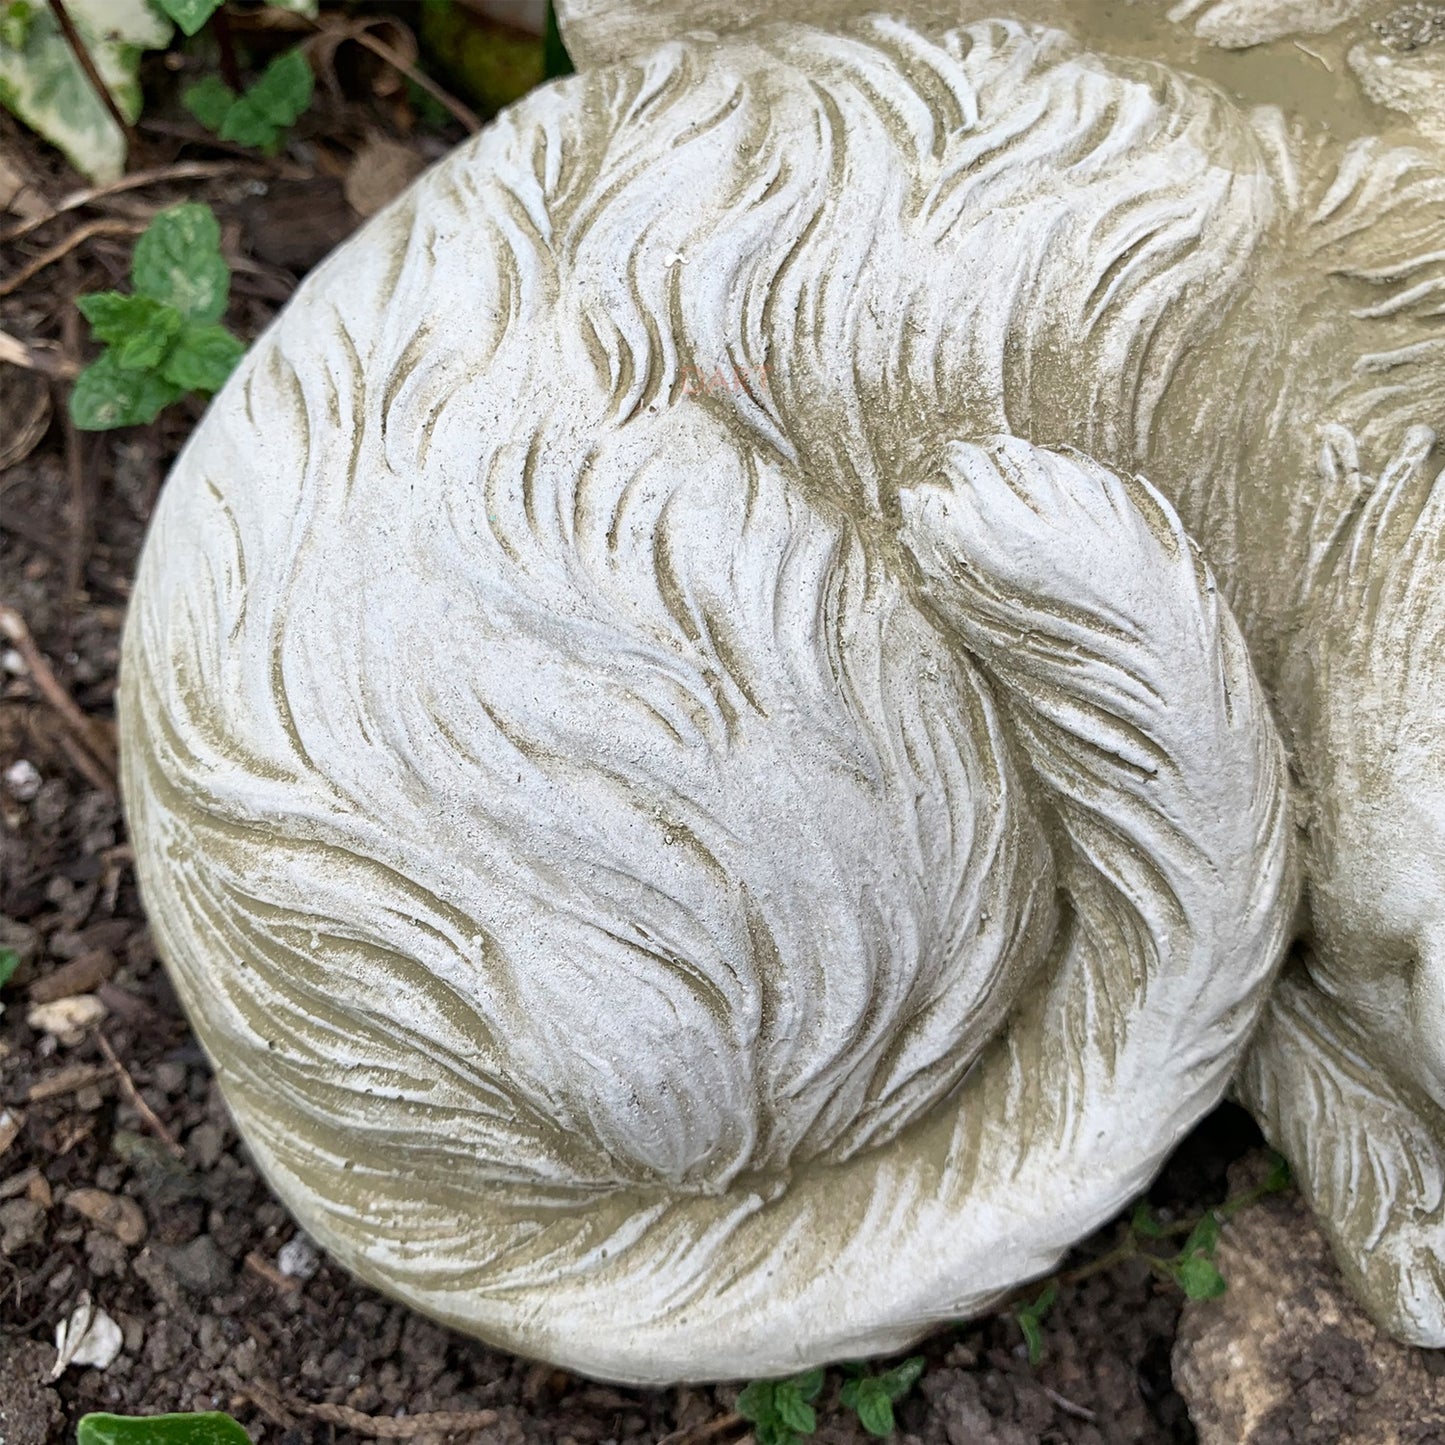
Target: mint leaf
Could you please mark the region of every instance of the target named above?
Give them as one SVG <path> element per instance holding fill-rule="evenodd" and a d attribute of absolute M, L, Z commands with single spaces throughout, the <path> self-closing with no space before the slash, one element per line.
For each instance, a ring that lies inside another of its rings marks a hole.
<path fill-rule="evenodd" d="M 886 1438 L 893 1434 L 895 1425 L 892 1403 L 879 1377 L 858 1380 L 859 1390 L 855 1408 L 860 1424 L 870 1434 L 880 1438 Z"/>
<path fill-rule="evenodd" d="M 821 1392 L 826 1376 L 826 1370 L 819 1368 L 792 1378 L 786 1383 L 796 1390 L 804 1401 L 812 1403 Z"/>
<path fill-rule="evenodd" d="M 1278 1193 L 1286 1191 L 1291 1187 L 1292 1181 L 1290 1166 L 1284 1156 L 1271 1150 L 1270 1157 L 1270 1168 L 1261 1187 L 1265 1193 Z"/>
<path fill-rule="evenodd" d="M 160 7 L 180 28 L 188 37 L 196 34 L 223 2 L 222 0 L 156 0 Z"/>
<path fill-rule="evenodd" d="M 817 1428 L 816 1414 L 812 1406 L 804 1400 L 797 1385 L 789 1380 L 776 1385 L 774 1392 L 774 1407 L 778 1421 L 790 1429 L 802 1434 L 812 1434 Z"/>
<path fill-rule="evenodd" d="M 1199 1254 L 1176 1262 L 1171 1267 L 1171 1272 L 1188 1298 L 1195 1300 L 1205 1300 L 1215 1298 L 1225 1293 L 1227 1288 L 1226 1282 L 1213 1261 Z"/>
<path fill-rule="evenodd" d="M 218 1412 L 171 1414 L 144 1417 L 125 1417 L 102 1413 L 90 1414 L 82 1417 L 77 1428 L 77 1445 L 250 1445 L 249 1437 L 239 1424 L 229 1416 Z"/>
<path fill-rule="evenodd" d="M 1220 1227 L 1218 1219 L 1213 1212 L 1208 1212 L 1200 1220 L 1187 1239 L 1178 1256 L 1182 1259 L 1196 1254 L 1211 1255 L 1216 1247 L 1219 1239 Z"/>
<path fill-rule="evenodd" d="M 18 968 L 20 960 L 18 954 L 14 949 L 0 949 L 0 988 L 4 987 L 14 975 Z"/>
<path fill-rule="evenodd" d="M 123 342 L 136 333 L 144 329 L 156 314 L 163 309 L 163 304 L 148 297 L 132 296 L 112 291 L 86 294 L 76 298 L 77 307 L 91 324 L 92 334 L 96 340 L 109 343 Z"/>
<path fill-rule="evenodd" d="M 268 150 L 277 144 L 283 131 L 301 115 L 310 103 L 314 88 L 314 79 L 310 66 L 299 49 L 278 57 L 269 64 L 259 80 L 231 105 L 219 128 L 220 138 Z"/>
<path fill-rule="evenodd" d="M 1157 1239 L 1165 1234 L 1164 1228 L 1160 1225 L 1147 1201 L 1141 1200 L 1136 1206 L 1131 1219 L 1131 1228 L 1140 1238 Z"/>
<path fill-rule="evenodd" d="M 739 1394 L 735 1407 L 737 1412 L 749 1420 L 758 1423 L 773 1412 L 773 1383 L 768 1381 L 753 1381 Z"/>
<path fill-rule="evenodd" d="M 236 100 L 236 93 L 218 75 L 210 75 L 184 90 L 181 97 L 182 104 L 203 126 L 214 132 L 219 132 L 229 111 Z"/>
<path fill-rule="evenodd" d="M 160 368 L 164 379 L 186 391 L 216 392 L 224 384 L 245 351 L 245 345 L 221 325 L 188 326 Z"/>
<path fill-rule="evenodd" d="M 129 370 L 119 365 L 114 349 L 108 349 L 77 377 L 69 402 L 71 417 L 78 428 L 85 430 L 105 430 L 124 426 L 149 423 L 166 406 L 183 394 L 183 390 L 151 371 Z"/>
<path fill-rule="evenodd" d="M 890 1401 L 895 1403 L 903 1399 L 913 1388 L 926 1370 L 926 1360 L 920 1356 L 910 1358 L 877 1377 L 880 1385 L 886 1393 Z"/>
<path fill-rule="evenodd" d="M 158 367 L 170 349 L 183 324 L 180 314 L 172 306 L 156 304 L 154 312 L 126 337 L 115 344 L 114 349 L 117 364 L 124 369 L 153 371 Z"/>
<path fill-rule="evenodd" d="M 138 293 L 173 306 L 188 320 L 204 323 L 218 321 L 224 313 L 228 299 L 230 271 L 220 253 L 220 228 L 208 205 L 185 202 L 159 213 L 137 242 L 132 261 L 132 279 Z"/>

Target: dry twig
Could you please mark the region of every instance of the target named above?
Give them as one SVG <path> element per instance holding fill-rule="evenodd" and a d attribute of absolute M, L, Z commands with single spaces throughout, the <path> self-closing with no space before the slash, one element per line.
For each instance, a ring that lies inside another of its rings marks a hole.
<path fill-rule="evenodd" d="M 75 361 L 57 353 L 53 347 L 44 343 L 28 344 L 7 332 L 0 330 L 0 361 L 62 380 L 71 380 L 79 373 L 80 367 Z"/>
<path fill-rule="evenodd" d="M 347 1406 L 327 1403 L 312 1403 L 286 1397 L 282 1402 L 286 1409 L 322 1422 L 344 1428 L 371 1439 L 388 1440 L 404 1440 L 427 1434 L 452 1434 L 477 1431 L 494 1425 L 500 1417 L 494 1409 L 458 1412 L 444 1411 L 426 1412 L 400 1417 L 370 1415 Z"/>
<path fill-rule="evenodd" d="M 116 775 L 116 759 L 113 741 L 101 725 L 82 711 L 56 676 L 36 644 L 23 618 L 12 608 L 0 606 L 0 635 L 10 642 L 20 654 L 32 681 L 80 747 L 96 764 L 103 776 L 98 785 L 114 791 Z"/>
<path fill-rule="evenodd" d="M 110 1064 L 125 1096 L 144 1122 L 162 1143 L 170 1154 L 179 1161 L 185 1161 L 186 1151 L 166 1125 L 161 1121 L 139 1093 L 129 1073 L 104 1034 L 98 1032 L 96 1037 L 101 1050 Z"/>
<path fill-rule="evenodd" d="M 657 1445 L 699 1445 L 731 1433 L 747 1425 L 747 1419 L 739 1413 L 730 1413 L 694 1427 L 670 1433 L 659 1441 Z"/>
<path fill-rule="evenodd" d="M 76 229 L 59 242 L 0 283 L 0 298 L 10 295 L 40 272 L 63 258 L 80 245 L 98 235 L 137 236 L 145 230 L 146 224 L 132 220 L 98 219 Z"/>
<path fill-rule="evenodd" d="M 236 174 L 239 170 L 234 161 L 189 161 L 129 173 L 110 183 L 74 191 L 40 213 L 24 220 L 7 232 L 0 234 L 0 244 L 7 244 L 19 239 L 64 214 L 127 191 L 175 181 L 208 179 L 219 176 Z"/>

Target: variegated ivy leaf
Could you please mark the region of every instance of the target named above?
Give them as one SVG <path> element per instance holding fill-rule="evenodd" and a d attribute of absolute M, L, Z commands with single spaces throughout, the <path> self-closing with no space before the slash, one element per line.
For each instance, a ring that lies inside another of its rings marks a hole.
<path fill-rule="evenodd" d="M 64 152 L 73 165 L 90 179 L 101 182 L 118 178 L 125 166 L 125 139 L 73 54 L 46 0 L 0 0 L 0 104 Z M 133 121 L 140 113 L 142 98 L 137 76 L 142 50 L 166 46 L 172 34 L 172 23 L 145 0 L 69 0 L 67 9 L 121 113 Z"/>

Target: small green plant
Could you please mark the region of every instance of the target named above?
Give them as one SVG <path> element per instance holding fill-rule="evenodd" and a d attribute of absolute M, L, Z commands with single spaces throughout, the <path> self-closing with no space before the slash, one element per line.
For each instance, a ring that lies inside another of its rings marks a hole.
<path fill-rule="evenodd" d="M 206 76 L 182 94 L 183 105 L 207 128 L 224 140 L 258 148 L 269 155 L 278 149 L 285 132 L 309 106 L 314 88 L 314 75 L 305 57 L 298 48 L 274 58 L 254 84 L 239 95 L 218 75 Z"/>
<path fill-rule="evenodd" d="M 214 393 L 224 382 L 244 352 L 244 344 L 219 323 L 228 302 L 230 271 L 220 252 L 220 229 L 211 210 L 203 204 L 185 203 L 159 213 L 135 245 L 131 271 L 134 293 L 103 292 L 84 295 L 76 302 L 105 350 L 77 379 L 70 401 L 71 416 L 79 429 L 98 430 L 151 422 L 165 406 L 191 392 Z"/>
<path fill-rule="evenodd" d="M 12 949 L 5 948 L 0 950 L 0 988 L 4 987 L 14 975 L 18 968 L 20 960 L 17 952 Z"/>
<path fill-rule="evenodd" d="M 77 1428 L 77 1445 L 251 1445 L 248 1435 L 231 1416 L 219 1412 L 170 1414 L 145 1417 L 126 1417 L 101 1413 L 90 1414 L 81 1418 Z"/>
<path fill-rule="evenodd" d="M 1227 1283 L 1214 1259 L 1222 1225 L 1239 1212 L 1269 1195 L 1286 1191 L 1292 1183 L 1289 1168 L 1283 1157 L 1274 1152 L 1267 1174 L 1259 1185 L 1233 1196 L 1198 1219 L 1167 1223 L 1159 1221 L 1145 1200 L 1138 1202 L 1118 1247 L 1076 1269 L 1054 1276 L 1031 1303 L 1018 1306 L 1011 1312 L 1027 1347 L 1030 1364 L 1039 1364 L 1044 1354 L 1042 1321 L 1057 1300 L 1059 1290 L 1111 1269 L 1131 1258 L 1143 1257 L 1158 1278 L 1174 1283 L 1191 1300 L 1209 1300 L 1226 1293 Z M 1187 1234 L 1182 1248 L 1170 1256 L 1145 1246 Z"/>
<path fill-rule="evenodd" d="M 818 1428 L 814 1404 L 823 1386 L 826 1371 L 817 1369 L 789 1379 L 780 1381 L 754 1381 L 739 1394 L 736 1408 L 739 1414 L 753 1423 L 757 1445 L 793 1445 L 802 1436 L 810 1435 Z"/>
<path fill-rule="evenodd" d="M 914 1387 L 926 1369 L 926 1361 L 920 1355 L 908 1359 L 884 1373 L 873 1375 L 863 1373 L 860 1366 L 842 1386 L 840 1401 L 844 1407 L 855 1411 L 864 1430 L 877 1438 L 887 1438 L 893 1434 L 895 1427 L 893 1406 L 902 1400 Z"/>
<path fill-rule="evenodd" d="M 1027 1346 L 1029 1363 L 1033 1365 L 1040 1364 L 1044 1354 L 1044 1343 L 1041 1325 L 1057 1299 L 1057 1286 L 1051 1282 L 1031 1303 L 1021 1307 L 1015 1311 L 1015 1317 Z"/>

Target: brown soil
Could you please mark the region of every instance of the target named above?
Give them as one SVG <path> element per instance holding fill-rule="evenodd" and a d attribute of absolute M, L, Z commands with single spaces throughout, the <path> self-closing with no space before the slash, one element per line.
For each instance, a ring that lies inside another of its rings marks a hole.
<path fill-rule="evenodd" d="M 117 797 L 86 746 L 9 642 L 0 642 L 1 945 L 22 955 L 0 1019 L 0 1442 L 23 1445 L 68 1441 L 81 1414 L 226 1408 L 269 1445 L 345 1445 L 402 1435 L 398 1414 L 472 1413 L 472 1420 L 423 1422 L 420 1443 L 738 1441 L 747 1427 L 731 1413 L 738 1385 L 645 1392 L 600 1386 L 458 1337 L 362 1287 L 324 1259 L 305 1280 L 281 1272 L 276 1261 L 296 1228 L 253 1169 L 155 955 L 139 905 Z M 178 405 L 151 427 L 86 437 L 65 420 L 66 365 L 89 358 L 73 297 L 125 282 L 130 236 L 93 235 L 0 300 L 0 329 L 32 346 L 39 369 L 0 364 L 0 601 L 20 615 L 63 690 L 102 733 L 111 732 L 118 638 L 143 530 L 167 468 L 200 412 L 197 404 Z M 929 1369 L 899 1411 L 900 1441 L 941 1445 L 1125 1445 L 1195 1439 L 1168 1368 L 1181 1300 L 1136 1259 L 1064 1290 L 1045 1326 L 1045 1360 L 1030 1366 L 1017 1325 L 1004 1316 L 943 1330 L 922 1347 Z M 323 104 L 281 162 L 238 157 L 218 174 L 120 192 L 64 214 L 5 246 L 3 281 L 95 219 L 138 222 L 180 198 L 208 200 L 222 219 L 235 277 L 229 324 L 254 337 L 306 269 L 359 222 L 344 199 L 345 158 L 379 119 L 372 109 Z M 1259 1139 L 1241 1112 L 1225 1108 L 1187 1142 L 1152 1194 L 1165 1212 L 1194 1213 L 1222 1197 L 1226 1165 Z M 51 1383 L 55 1329 L 86 1292 L 122 1327 L 124 1349 L 106 1370 L 72 1367 Z M 51 204 L 80 185 L 51 154 L 0 116 L 0 149 Z M 100 998 L 107 1016 L 70 1045 L 26 1023 L 34 999 L 84 994 Z M 820 1404 L 819 1442 L 868 1439 L 836 1401 L 842 1377 L 833 1372 Z M 181 125 L 150 143 L 145 166 L 219 155 Z M 448 142 L 408 137 L 393 125 L 393 138 L 433 155 Z M 1076 1265 L 1110 1248 L 1109 1230 L 1078 1252 Z M 21 217 L 0 213 L 0 244 Z M 134 1200 L 137 1211 L 77 1190 Z"/>

